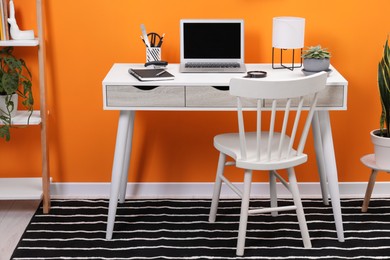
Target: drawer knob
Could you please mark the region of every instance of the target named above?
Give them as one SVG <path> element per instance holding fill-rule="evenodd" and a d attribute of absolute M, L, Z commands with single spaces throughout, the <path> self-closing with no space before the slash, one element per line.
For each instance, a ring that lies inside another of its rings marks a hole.
<path fill-rule="evenodd" d="M 152 90 L 160 86 L 133 86 L 136 88 L 140 90 L 149 91 L 147 90 Z"/>
<path fill-rule="evenodd" d="M 213 86 L 213 88 L 214 88 L 221 91 L 229 91 L 229 86 Z"/>

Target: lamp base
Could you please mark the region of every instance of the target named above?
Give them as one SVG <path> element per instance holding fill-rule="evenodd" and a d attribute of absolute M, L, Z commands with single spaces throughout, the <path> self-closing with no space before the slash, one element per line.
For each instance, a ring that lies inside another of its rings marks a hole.
<path fill-rule="evenodd" d="M 287 49 L 280 49 L 280 62 L 279 66 L 275 66 L 274 57 L 275 47 L 273 47 L 272 50 L 272 68 L 275 69 L 285 69 L 294 70 L 294 68 L 301 68 L 302 66 L 302 58 L 300 58 L 300 64 L 299 66 L 294 64 L 295 56 L 295 49 L 292 50 L 292 62 L 288 65 L 284 65 L 283 62 L 283 51 Z M 302 47 L 301 50 L 301 55 L 299 56 L 302 56 Z"/>

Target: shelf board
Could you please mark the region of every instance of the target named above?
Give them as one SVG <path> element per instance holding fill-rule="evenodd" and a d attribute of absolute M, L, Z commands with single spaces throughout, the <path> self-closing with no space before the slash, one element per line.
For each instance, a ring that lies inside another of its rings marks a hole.
<path fill-rule="evenodd" d="M 39 44 L 39 43 L 38 39 L 34 39 L 32 40 L 6 40 L 0 41 L 0 46 L 6 47 L 7 46 L 27 46 L 25 47 L 32 46 L 38 46 Z"/>
<path fill-rule="evenodd" d="M 0 178 L 0 200 L 39 200 L 42 198 L 43 191 L 42 190 L 42 178 Z"/>
<path fill-rule="evenodd" d="M 29 113 L 30 112 L 23 110 L 19 110 L 21 111 L 17 111 L 17 113 L 15 117 L 13 118 L 12 123 L 14 125 L 27 125 L 27 121 Z M 29 124 L 32 125 L 37 125 L 41 123 L 40 111 L 36 110 L 35 110 L 31 116 L 30 119 Z"/>
<path fill-rule="evenodd" d="M 19 110 L 21 111 L 17 111 L 16 116 L 12 118 L 12 124 L 15 125 L 21 125 L 19 126 L 27 125 L 27 121 L 29 114 L 29 112 L 25 110 Z M 34 110 L 33 113 L 30 118 L 29 125 L 39 125 L 41 122 L 40 111 L 38 110 Z M 1 125 L 2 125 L 1 121 L 0 124 Z"/>

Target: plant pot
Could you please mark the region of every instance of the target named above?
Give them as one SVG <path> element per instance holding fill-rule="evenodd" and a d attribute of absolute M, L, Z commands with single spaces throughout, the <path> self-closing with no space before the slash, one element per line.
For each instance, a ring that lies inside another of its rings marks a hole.
<path fill-rule="evenodd" d="M 383 137 L 378 135 L 380 130 L 378 129 L 370 132 L 371 140 L 373 142 L 374 146 L 374 151 L 376 163 L 380 168 L 386 169 L 390 169 L 390 137 Z"/>
<path fill-rule="evenodd" d="M 328 58 L 323 59 L 305 58 L 303 61 L 304 70 L 314 72 L 325 71 L 329 70 L 330 63 L 330 59 Z"/>
<path fill-rule="evenodd" d="M 0 115 L 7 115 L 7 109 L 5 103 L 5 101 L 6 95 L 0 95 Z M 17 94 L 13 94 L 11 97 L 11 102 L 12 100 L 14 104 L 14 108 L 12 112 L 11 113 L 11 117 L 13 117 L 15 116 L 17 112 L 18 100 L 18 96 Z"/>

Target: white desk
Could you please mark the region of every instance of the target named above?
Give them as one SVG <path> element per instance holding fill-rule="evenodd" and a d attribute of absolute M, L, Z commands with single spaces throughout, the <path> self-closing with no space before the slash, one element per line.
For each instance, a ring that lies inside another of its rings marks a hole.
<path fill-rule="evenodd" d="M 111 189 L 106 236 L 107 240 L 112 238 L 118 200 L 124 203 L 132 145 L 132 137 L 135 113 L 136 110 L 167 111 L 224 111 L 236 109 L 236 99 L 230 96 L 227 87 L 232 77 L 241 77 L 246 74 L 214 73 L 179 73 L 179 64 L 172 64 L 168 65 L 168 71 L 175 75 L 175 80 L 162 81 L 140 82 L 128 73 L 129 68 L 143 67 L 143 64 L 114 64 L 103 81 L 103 106 L 105 110 L 120 110 L 112 172 Z M 318 101 L 318 111 L 315 115 L 312 125 L 316 155 L 324 203 L 328 205 L 328 188 L 335 220 L 338 239 L 341 243 L 344 239 L 337 170 L 329 114 L 330 110 L 347 110 L 347 91 L 348 81 L 332 66 L 332 72 L 328 78 L 327 87 L 321 94 Z M 272 69 L 271 64 L 247 64 L 247 70 L 260 70 L 267 71 L 268 75 L 263 80 L 275 78 L 281 79 L 286 78 L 295 78 L 304 76 L 299 68 L 292 71 L 285 69 Z M 249 111 L 252 105 L 249 103 L 245 105 Z M 309 96 L 307 102 L 311 101 Z"/>

